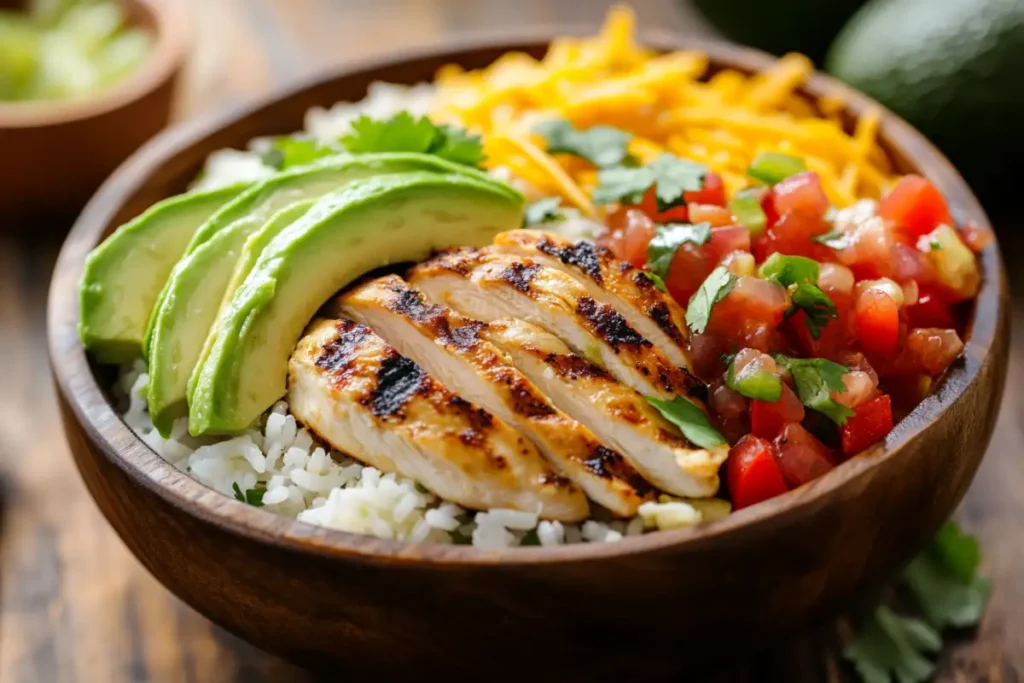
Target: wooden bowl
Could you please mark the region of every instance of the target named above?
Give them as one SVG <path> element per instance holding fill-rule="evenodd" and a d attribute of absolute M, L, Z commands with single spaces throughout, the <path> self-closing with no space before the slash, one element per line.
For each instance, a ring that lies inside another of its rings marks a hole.
<path fill-rule="evenodd" d="M 65 100 L 0 103 L 0 144 L 4 166 L 14 171 L 5 174 L 0 187 L 0 215 L 12 220 L 4 220 L 4 229 L 34 230 L 42 218 L 73 216 L 117 166 L 168 123 L 171 115 L 172 95 L 187 52 L 180 2 L 174 0 L 123 0 L 130 22 L 150 32 L 155 38 L 151 52 L 137 69 L 121 82 L 79 100 Z"/>
<path fill-rule="evenodd" d="M 169 589 L 212 620 L 258 646 L 298 662 L 355 678 L 444 675 L 454 680 L 623 680 L 672 678 L 721 657 L 744 655 L 837 610 L 859 589 L 879 584 L 921 547 L 955 508 L 971 481 L 991 435 L 1005 379 L 1008 341 L 1007 294 L 998 247 L 991 244 L 981 256 L 985 278 L 970 325 L 965 356 L 932 394 L 880 444 L 807 486 L 699 528 L 656 533 L 609 544 L 485 551 L 465 546 L 413 545 L 322 529 L 245 505 L 212 491 L 166 463 L 131 433 L 112 408 L 106 392 L 110 377 L 90 365 L 77 338 L 77 286 L 86 254 L 111 230 L 155 201 L 184 189 L 210 152 L 225 146 L 241 147 L 253 136 L 298 130 L 308 107 L 361 98 L 372 80 L 411 83 L 429 79 L 440 65 L 454 61 L 468 68 L 482 67 L 510 48 L 541 54 L 546 42 L 533 40 L 469 43 L 443 53 L 419 53 L 357 67 L 226 116 L 179 127 L 163 135 L 126 163 L 90 202 L 64 245 L 52 283 L 49 306 L 49 345 L 66 433 L 82 476 L 104 514 L 136 556 Z M 948 197 L 958 219 L 987 222 L 981 208 L 954 168 L 919 134 L 891 114 L 884 115 L 880 134 L 899 169 L 926 173 Z M 715 42 L 680 41 L 664 36 L 647 41 L 662 48 L 705 48 L 714 64 L 750 70 L 767 66 L 769 56 Z M 809 93 L 842 93 L 854 118 L 871 102 L 821 75 L 807 86 Z"/>

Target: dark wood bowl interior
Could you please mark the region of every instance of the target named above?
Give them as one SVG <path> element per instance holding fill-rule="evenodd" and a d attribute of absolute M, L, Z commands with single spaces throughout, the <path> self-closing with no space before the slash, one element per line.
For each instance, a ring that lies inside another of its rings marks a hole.
<path fill-rule="evenodd" d="M 881 443 L 815 482 L 780 497 L 699 528 L 657 533 L 609 544 L 485 551 L 463 546 L 411 545 L 314 527 L 239 503 L 212 491 L 167 464 L 132 434 L 116 414 L 77 339 L 77 285 L 86 253 L 109 232 L 156 201 L 186 188 L 213 149 L 244 146 L 252 137 L 297 131 L 307 108 L 361 98 L 372 81 L 413 83 L 430 79 L 439 66 L 454 61 L 468 68 L 485 66 L 510 48 L 541 54 L 547 41 L 532 35 L 521 40 L 475 40 L 446 52 L 399 55 L 390 62 L 363 64 L 250 107 L 175 128 L 143 147 L 108 180 L 84 211 L 62 250 L 49 295 L 49 346 L 65 427 L 78 467 L 104 514 L 140 560 L 169 588 L 212 619 L 258 645 L 301 662 L 357 675 L 443 671 L 459 680 L 485 676 L 503 681 L 526 675 L 553 680 L 607 680 L 641 674 L 653 678 L 676 676 L 681 658 L 697 663 L 750 651 L 834 611 L 859 590 L 877 584 L 914 553 L 947 518 L 966 490 L 989 442 L 1006 374 L 1008 335 L 1007 293 L 998 247 L 990 244 L 981 256 L 985 280 L 971 316 L 964 357 L 937 388 Z M 957 220 L 987 220 L 972 193 L 949 163 L 918 133 L 886 111 L 881 128 L 882 142 L 898 169 L 926 174 L 947 195 Z M 715 65 L 754 70 L 771 59 L 757 52 L 720 43 L 648 36 L 650 45 L 706 49 Z M 829 79 L 816 75 L 806 87 L 807 94 L 842 93 L 850 122 L 874 103 Z M 542 673 L 526 657 L 508 656 L 510 641 L 514 652 L 538 652 L 556 642 L 561 656 L 546 658 Z"/>

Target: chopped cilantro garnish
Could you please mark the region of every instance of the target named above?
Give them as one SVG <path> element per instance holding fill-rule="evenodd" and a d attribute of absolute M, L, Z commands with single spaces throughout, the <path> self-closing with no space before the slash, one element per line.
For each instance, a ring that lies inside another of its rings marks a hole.
<path fill-rule="evenodd" d="M 570 154 L 584 158 L 599 167 L 608 167 L 620 165 L 627 157 L 627 147 L 632 137 L 630 133 L 610 126 L 602 125 L 594 126 L 585 131 L 577 130 L 570 121 L 562 120 L 544 121 L 537 125 L 535 130 L 546 139 L 548 152 L 553 154 L 560 153 Z"/>
<path fill-rule="evenodd" d="M 820 266 L 815 260 L 799 256 L 790 256 L 774 253 L 761 266 L 759 272 L 762 278 L 777 282 L 790 290 L 793 307 L 789 312 L 789 315 L 801 309 L 806 312 L 806 326 L 814 339 L 820 338 L 822 328 L 832 319 L 838 319 L 836 307 L 829 297 L 816 285 L 820 272 Z"/>
<path fill-rule="evenodd" d="M 539 538 L 537 528 L 527 530 L 520 542 L 520 546 L 540 546 L 541 544 Z"/>
<path fill-rule="evenodd" d="M 463 129 L 448 125 L 435 126 L 427 117 L 415 118 L 407 112 L 401 112 L 386 120 L 379 120 L 363 115 L 354 120 L 351 125 L 351 131 L 340 138 L 340 142 L 350 153 L 407 152 L 433 154 L 453 162 L 476 167 L 485 159 L 480 138 L 469 134 Z"/>
<path fill-rule="evenodd" d="M 776 152 L 762 152 L 756 156 L 751 165 L 747 170 L 747 175 L 755 180 L 759 180 L 767 184 L 772 185 L 806 170 L 806 165 L 802 158 Z"/>
<path fill-rule="evenodd" d="M 309 138 L 297 138 L 289 136 L 279 136 L 272 140 L 269 147 L 261 156 L 262 163 L 279 171 L 311 163 L 321 158 L 339 153 L 329 147 L 320 144 L 317 140 Z"/>
<path fill-rule="evenodd" d="M 711 227 L 709 222 L 695 224 L 672 223 L 656 226 L 656 233 L 649 243 L 647 250 L 647 261 L 646 268 L 663 279 L 667 277 L 670 265 L 677 250 L 682 244 L 687 242 L 697 245 L 703 245 L 709 241 L 711 234 Z"/>
<path fill-rule="evenodd" d="M 559 197 L 547 197 L 533 202 L 526 207 L 524 212 L 523 227 L 545 223 L 559 219 L 564 215 L 560 208 L 562 199 Z"/>
<path fill-rule="evenodd" d="M 655 273 L 645 270 L 641 270 L 640 272 L 654 283 L 655 287 L 659 290 L 663 292 L 667 292 L 667 288 L 665 282 L 663 278 Z"/>
<path fill-rule="evenodd" d="M 708 324 L 713 306 L 724 299 L 735 286 L 737 278 L 723 266 L 717 266 L 708 276 L 689 300 L 685 318 L 689 329 L 696 334 L 703 333 Z"/>
<path fill-rule="evenodd" d="M 248 489 L 243 493 L 237 482 L 232 482 L 232 488 L 234 493 L 234 497 L 241 502 L 246 503 L 255 507 L 263 507 L 263 498 L 266 492 L 266 487 L 258 484 L 256 488 Z"/>
<path fill-rule="evenodd" d="M 847 367 L 823 358 L 803 359 L 788 357 L 777 353 L 774 358 L 779 366 L 785 368 L 791 373 L 799 397 L 804 405 L 825 415 L 838 425 L 844 425 L 847 419 L 855 414 L 853 410 L 831 398 L 831 392 L 843 392 L 846 388 L 842 376 L 850 371 Z"/>
<path fill-rule="evenodd" d="M 811 237 L 812 241 L 822 244 L 836 250 L 842 250 L 851 246 L 851 237 L 849 233 L 838 230 L 829 231 L 831 232 Z"/>
<path fill-rule="evenodd" d="M 929 241 L 929 251 L 937 251 L 942 249 L 941 243 L 935 240 Z"/>
<path fill-rule="evenodd" d="M 618 166 L 601 170 L 598 175 L 598 185 L 593 194 L 593 201 L 599 204 L 619 203 L 639 204 L 645 192 L 654 184 L 658 210 L 663 211 L 685 202 L 684 192 L 702 190 L 704 178 L 708 171 L 703 165 L 665 153 L 659 156 L 647 165 L 639 167 Z"/>
<path fill-rule="evenodd" d="M 649 396 L 645 399 L 660 412 L 663 417 L 678 427 L 683 434 L 691 443 L 702 448 L 710 448 L 726 443 L 724 438 L 710 423 L 704 411 L 686 397 L 676 396 L 671 401 Z"/>

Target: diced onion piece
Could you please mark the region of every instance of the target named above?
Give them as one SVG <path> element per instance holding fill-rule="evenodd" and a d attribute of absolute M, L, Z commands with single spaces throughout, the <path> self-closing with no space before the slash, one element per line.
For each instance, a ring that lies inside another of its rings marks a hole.
<path fill-rule="evenodd" d="M 965 300 L 976 296 L 980 283 L 980 276 L 974 253 L 962 242 L 954 229 L 947 225 L 940 225 L 931 232 L 921 237 L 917 244 L 918 249 L 926 254 L 934 266 L 939 283 L 956 300 Z"/>

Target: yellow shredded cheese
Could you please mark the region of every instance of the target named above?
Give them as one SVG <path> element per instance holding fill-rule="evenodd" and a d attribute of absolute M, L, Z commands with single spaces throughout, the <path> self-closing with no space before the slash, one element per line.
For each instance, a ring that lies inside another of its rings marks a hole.
<path fill-rule="evenodd" d="M 878 140 L 879 111 L 870 111 L 860 118 L 852 135 L 843 128 L 840 118 L 845 102 L 836 94 L 813 100 L 799 90 L 814 69 L 809 59 L 799 54 L 786 55 L 765 71 L 749 75 L 729 68 L 708 77 L 708 55 L 691 50 L 660 54 L 635 43 L 635 15 L 627 6 L 612 7 L 600 33 L 592 38 L 556 38 L 542 60 L 517 52 L 505 54 L 484 70 L 468 71 L 449 64 L 435 74 L 438 93 L 433 116 L 442 121 L 457 123 L 484 136 L 488 167 L 504 167 L 539 190 L 557 194 L 589 216 L 598 216 L 588 194 L 596 184 L 596 170 L 586 161 L 566 155 L 548 155 L 532 131 L 539 121 L 564 118 L 581 130 L 600 124 L 618 127 L 635 135 L 628 150 L 643 164 L 666 152 L 700 162 L 721 175 L 728 191 L 734 191 L 750 183 L 744 172 L 759 151 L 778 151 L 801 156 L 821 178 L 824 189 L 836 206 L 845 206 L 862 197 L 877 198 L 894 180 L 888 159 Z"/>

